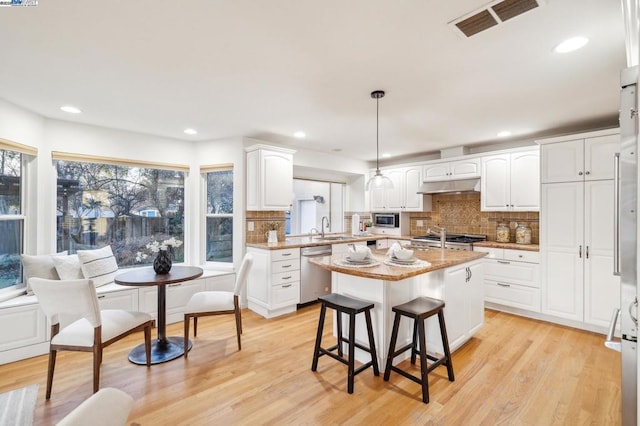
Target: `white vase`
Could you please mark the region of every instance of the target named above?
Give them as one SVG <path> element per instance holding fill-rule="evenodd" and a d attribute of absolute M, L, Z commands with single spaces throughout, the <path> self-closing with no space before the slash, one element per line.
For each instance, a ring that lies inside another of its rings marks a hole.
<path fill-rule="evenodd" d="M 277 237 L 277 230 L 271 230 L 267 232 L 267 243 L 276 243 L 278 242 Z"/>

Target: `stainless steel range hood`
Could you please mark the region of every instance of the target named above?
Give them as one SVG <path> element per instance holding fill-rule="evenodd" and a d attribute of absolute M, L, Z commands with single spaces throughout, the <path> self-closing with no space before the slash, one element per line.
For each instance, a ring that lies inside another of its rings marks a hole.
<path fill-rule="evenodd" d="M 417 193 L 420 194 L 429 194 L 473 191 L 480 192 L 480 178 L 474 178 L 472 179 L 450 180 L 434 182 L 424 182 L 419 189 Z"/>

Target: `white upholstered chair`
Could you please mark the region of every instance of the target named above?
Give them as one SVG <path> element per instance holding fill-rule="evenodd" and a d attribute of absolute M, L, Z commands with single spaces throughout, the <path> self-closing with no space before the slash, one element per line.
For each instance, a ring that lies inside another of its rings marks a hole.
<path fill-rule="evenodd" d="M 56 426 L 83 426 L 87 425 L 96 426 L 122 426 L 126 425 L 128 417 L 134 403 L 134 399 L 128 394 L 118 389 L 112 388 L 103 388 L 83 402 L 60 421 Z"/>
<path fill-rule="evenodd" d="M 238 349 L 241 350 L 242 321 L 239 300 L 241 294 L 246 285 L 248 273 L 253 264 L 253 255 L 247 252 L 243 259 L 241 265 L 237 274 L 233 292 L 227 291 L 209 291 L 199 292 L 193 295 L 186 306 L 184 317 L 184 357 L 188 358 L 188 351 L 190 319 L 193 318 L 194 326 L 194 337 L 197 336 L 197 323 L 198 317 L 225 314 L 234 314 L 235 316 Z"/>
<path fill-rule="evenodd" d="M 37 278 L 30 278 L 29 282 L 40 304 L 51 325 L 51 336 L 47 382 L 46 399 L 50 398 L 57 351 L 62 350 L 93 352 L 93 393 L 97 392 L 99 388 L 100 367 L 102 360 L 103 348 L 133 332 L 144 331 L 147 366 L 150 367 L 151 331 L 154 321 L 148 313 L 119 310 L 100 310 L 95 288 L 92 281 L 87 279 L 67 280 L 52 280 Z"/>

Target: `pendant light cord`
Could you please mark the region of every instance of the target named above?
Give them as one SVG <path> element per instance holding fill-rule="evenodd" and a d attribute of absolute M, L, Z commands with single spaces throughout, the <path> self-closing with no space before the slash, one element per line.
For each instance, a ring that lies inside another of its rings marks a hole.
<path fill-rule="evenodd" d="M 376 98 L 376 170 L 379 171 L 379 98 Z"/>

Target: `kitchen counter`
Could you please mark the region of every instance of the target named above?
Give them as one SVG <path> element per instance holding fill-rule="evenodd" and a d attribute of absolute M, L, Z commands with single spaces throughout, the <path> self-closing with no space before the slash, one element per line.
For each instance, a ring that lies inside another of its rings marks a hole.
<path fill-rule="evenodd" d="M 327 245 L 347 243 L 352 243 L 364 241 L 372 241 L 389 238 L 399 240 L 411 240 L 411 236 L 393 236 L 385 234 L 373 234 L 366 236 L 354 236 L 345 233 L 341 234 L 326 234 L 326 237 L 332 238 L 335 237 L 341 237 L 341 239 L 322 239 L 315 233 L 313 237 L 305 235 L 301 236 L 290 236 L 286 237 L 285 241 L 280 241 L 276 243 L 247 243 L 246 246 L 251 247 L 270 250 L 275 250 L 291 248 L 309 247 Z"/>
<path fill-rule="evenodd" d="M 539 251 L 539 245 L 535 244 L 526 244 L 508 243 L 504 243 L 493 241 L 486 241 L 474 243 L 474 246 L 480 247 L 497 248 L 509 249 L 529 251 Z"/>
<path fill-rule="evenodd" d="M 367 267 L 356 267 L 344 266 L 335 262 L 344 259 L 345 254 L 341 254 L 314 258 L 310 262 L 322 268 L 332 271 L 365 278 L 378 279 L 388 281 L 398 281 L 416 276 L 433 271 L 453 266 L 464 263 L 484 257 L 486 253 L 481 252 L 440 249 L 435 248 L 425 251 L 414 251 L 414 257 L 429 262 L 430 265 L 412 267 L 404 266 L 393 266 L 383 263 L 387 258 L 386 254 L 387 250 L 376 250 L 372 251 L 372 257 L 381 263 L 377 266 Z"/>

